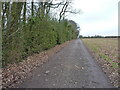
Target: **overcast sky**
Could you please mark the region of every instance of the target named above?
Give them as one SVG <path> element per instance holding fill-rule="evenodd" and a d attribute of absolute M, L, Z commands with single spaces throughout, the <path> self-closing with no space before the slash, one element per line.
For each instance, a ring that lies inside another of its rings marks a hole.
<path fill-rule="evenodd" d="M 80 26 L 81 27 L 81 31 L 80 34 L 84 36 L 100 35 L 105 36 L 118 35 L 118 3 L 120 0 L 74 0 L 73 3 L 73 7 L 77 9 L 80 9 L 81 10 L 81 14 L 79 15 L 72 15 L 68 17 L 68 18 L 73 20 L 77 22 Z"/>

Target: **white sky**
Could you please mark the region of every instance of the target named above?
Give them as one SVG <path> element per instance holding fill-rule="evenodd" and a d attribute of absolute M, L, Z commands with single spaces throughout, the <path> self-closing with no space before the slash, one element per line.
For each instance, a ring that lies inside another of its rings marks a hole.
<path fill-rule="evenodd" d="M 77 15 L 72 15 L 68 17 L 68 18 L 73 20 L 80 25 L 81 28 L 80 35 L 86 36 L 90 35 L 88 36 L 97 35 L 108 36 L 113 35 L 111 36 L 116 35 L 118 35 L 118 3 L 120 0 L 73 0 L 73 6 L 74 8 L 79 9 L 81 10 L 81 14 Z"/>

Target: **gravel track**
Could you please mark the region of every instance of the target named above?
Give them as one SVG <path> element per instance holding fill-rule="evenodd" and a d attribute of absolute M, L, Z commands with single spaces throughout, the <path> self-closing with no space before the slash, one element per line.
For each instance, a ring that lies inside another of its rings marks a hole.
<path fill-rule="evenodd" d="M 47 62 L 33 71 L 33 73 L 32 77 L 29 77 L 24 80 L 23 83 L 19 84 L 18 87 L 21 88 L 83 88 L 81 87 L 88 88 L 114 88 L 110 81 L 106 75 L 92 57 L 85 47 L 83 43 L 80 39 L 78 39 L 72 42 L 57 53 L 50 58 L 49 58 L 48 62 Z"/>

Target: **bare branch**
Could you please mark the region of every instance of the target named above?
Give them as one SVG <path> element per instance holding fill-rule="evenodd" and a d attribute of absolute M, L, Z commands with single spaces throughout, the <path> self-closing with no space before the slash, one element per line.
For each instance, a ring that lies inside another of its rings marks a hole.
<path fill-rule="evenodd" d="M 80 12 L 81 11 L 77 11 L 73 10 L 75 11 L 71 10 L 72 11 L 64 11 L 67 12 L 74 14 L 79 14 Z"/>

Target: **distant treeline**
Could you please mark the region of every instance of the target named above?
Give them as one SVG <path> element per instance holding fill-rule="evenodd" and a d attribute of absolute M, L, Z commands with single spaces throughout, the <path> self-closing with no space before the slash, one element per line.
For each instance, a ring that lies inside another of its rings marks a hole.
<path fill-rule="evenodd" d="M 102 36 L 98 35 L 92 36 L 84 36 L 80 35 L 79 38 L 119 38 L 120 36 Z"/>

